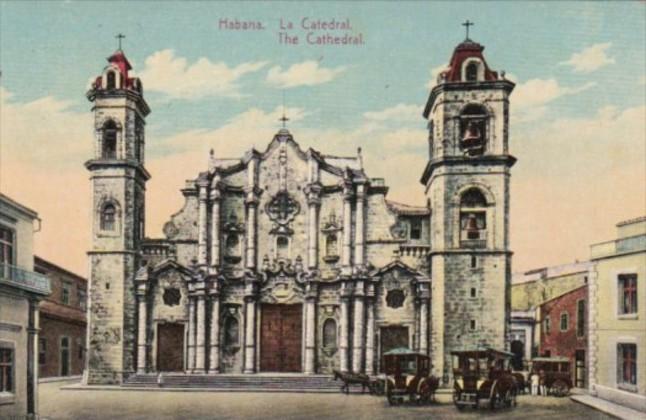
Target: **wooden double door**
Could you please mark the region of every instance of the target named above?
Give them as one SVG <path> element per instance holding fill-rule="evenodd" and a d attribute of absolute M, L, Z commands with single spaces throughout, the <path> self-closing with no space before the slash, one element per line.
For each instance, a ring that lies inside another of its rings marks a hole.
<path fill-rule="evenodd" d="M 260 361 L 260 370 L 267 372 L 301 372 L 302 368 L 302 305 L 263 304 L 261 318 Z"/>
<path fill-rule="evenodd" d="M 184 370 L 183 356 L 184 352 L 184 325 L 179 323 L 164 323 L 158 325 L 158 329 L 157 362 L 159 371 L 179 372 Z"/>

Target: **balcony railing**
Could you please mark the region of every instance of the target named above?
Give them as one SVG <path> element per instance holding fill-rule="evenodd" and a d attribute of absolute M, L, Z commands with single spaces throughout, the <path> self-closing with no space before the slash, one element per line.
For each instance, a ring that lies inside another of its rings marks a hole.
<path fill-rule="evenodd" d="M 19 288 L 45 295 L 51 294 L 50 282 L 47 277 L 38 273 L 31 271 L 12 265 L 4 263 L 0 263 L 0 283 L 8 284 Z"/>

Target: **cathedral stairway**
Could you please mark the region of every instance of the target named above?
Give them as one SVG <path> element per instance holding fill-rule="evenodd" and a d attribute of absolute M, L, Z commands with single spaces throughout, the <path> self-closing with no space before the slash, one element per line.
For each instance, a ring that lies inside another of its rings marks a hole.
<path fill-rule="evenodd" d="M 133 388 L 190 389 L 201 389 L 229 391 L 302 392 L 319 392 L 326 393 L 339 392 L 342 382 L 333 380 L 332 375 L 272 374 L 226 374 L 210 375 L 170 373 L 162 375 L 162 385 L 158 385 L 158 374 L 139 374 L 131 376 L 123 383 L 122 387 Z M 349 391 L 351 393 L 361 393 L 363 388 L 359 385 L 351 385 Z"/>

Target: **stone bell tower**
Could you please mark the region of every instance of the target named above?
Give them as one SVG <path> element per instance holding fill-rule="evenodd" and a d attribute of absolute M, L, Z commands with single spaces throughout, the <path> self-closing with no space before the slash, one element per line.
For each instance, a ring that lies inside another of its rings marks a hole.
<path fill-rule="evenodd" d="M 510 170 L 516 159 L 508 152 L 509 96 L 515 85 L 488 67 L 483 54 L 483 46 L 469 39 L 468 34 L 466 39 L 455 48 L 448 68 L 440 74 L 425 107 L 424 116 L 428 121 L 429 137 L 429 160 L 421 179 L 432 208 L 430 262 L 432 281 L 432 313 L 431 344 L 434 374 L 441 376 L 445 383 L 451 381 L 451 351 L 486 346 L 504 350 L 509 326 L 510 307 L 511 253 L 509 246 L 509 194 Z"/>
<path fill-rule="evenodd" d="M 93 200 L 92 209 L 92 249 L 88 252 L 90 268 L 90 300 L 88 316 L 88 350 L 86 379 L 88 383 L 120 383 L 124 377 L 135 370 L 136 342 L 136 302 L 134 278 L 138 265 L 138 251 L 140 243 L 144 236 L 145 220 L 145 183 L 150 177 L 144 166 L 144 132 L 145 118 L 151 111 L 143 97 L 143 89 L 140 80 L 129 76 L 130 64 L 120 48 L 108 58 L 108 64 L 101 75 L 96 78 L 86 96 L 93 104 L 95 137 L 94 156 L 84 164 L 91 174 Z"/>

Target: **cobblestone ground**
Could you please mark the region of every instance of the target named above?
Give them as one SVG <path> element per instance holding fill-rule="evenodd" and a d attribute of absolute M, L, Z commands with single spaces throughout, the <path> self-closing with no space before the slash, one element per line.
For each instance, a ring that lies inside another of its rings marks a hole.
<path fill-rule="evenodd" d="M 457 411 L 450 402 L 450 395 L 440 395 L 437 404 L 428 406 L 405 405 L 390 407 L 383 397 L 364 395 L 271 393 L 176 392 L 140 391 L 107 391 L 61 390 L 61 382 L 40 384 L 40 414 L 45 419 L 235 419 L 368 419 L 372 420 L 408 418 L 443 419 L 472 419 L 484 417 L 506 419 L 564 419 L 610 419 L 610 417 L 566 398 L 552 398 L 520 396 L 517 407 L 493 412 L 487 409 Z"/>

